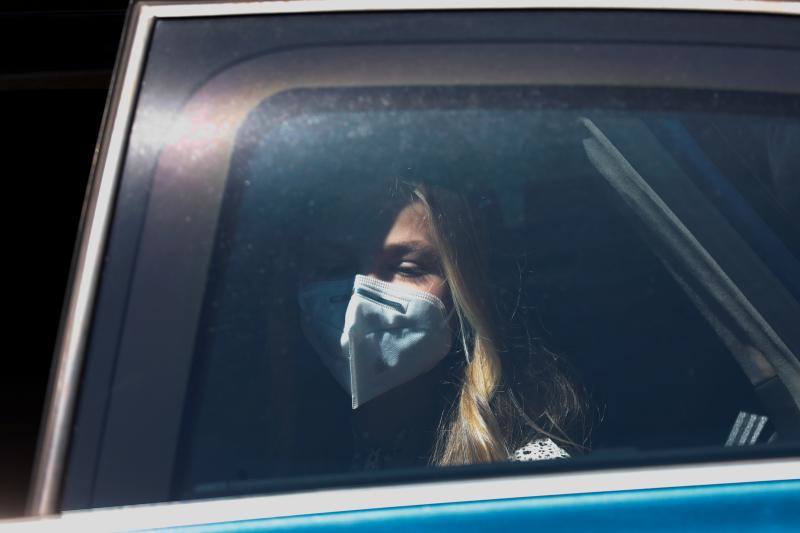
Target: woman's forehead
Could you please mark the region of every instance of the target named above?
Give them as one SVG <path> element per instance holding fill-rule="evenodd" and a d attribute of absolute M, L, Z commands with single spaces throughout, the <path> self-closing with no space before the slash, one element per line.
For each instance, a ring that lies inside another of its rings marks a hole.
<path fill-rule="evenodd" d="M 418 246 L 424 245 L 430 241 L 429 233 L 430 229 L 428 216 L 423 205 L 419 202 L 412 202 L 403 207 L 394 218 L 394 221 L 384 240 L 385 246 L 400 244 L 406 244 Z"/>

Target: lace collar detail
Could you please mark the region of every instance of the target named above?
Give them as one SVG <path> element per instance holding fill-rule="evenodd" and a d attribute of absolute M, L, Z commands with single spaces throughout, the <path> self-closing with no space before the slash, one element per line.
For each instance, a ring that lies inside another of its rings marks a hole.
<path fill-rule="evenodd" d="M 569 453 L 562 449 L 549 438 L 541 438 L 532 441 L 517 450 L 508 458 L 513 461 L 527 461 L 544 460 L 570 457 Z"/>

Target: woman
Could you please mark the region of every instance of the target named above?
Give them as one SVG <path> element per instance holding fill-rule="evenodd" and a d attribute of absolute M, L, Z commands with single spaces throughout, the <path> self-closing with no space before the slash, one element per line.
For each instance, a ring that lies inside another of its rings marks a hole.
<path fill-rule="evenodd" d="M 310 231 L 304 246 L 304 271 L 299 297 L 305 335 L 339 384 L 351 395 L 354 425 L 372 439 L 372 445 L 356 447 L 365 468 L 401 464 L 390 459 L 405 448 L 426 449 L 429 464 L 450 465 L 565 457 L 581 448 L 569 434 L 569 429 L 582 424 L 583 406 L 576 388 L 557 366 L 555 357 L 545 350 L 532 348 L 529 342 L 516 343 L 509 320 L 504 320 L 493 300 L 483 253 L 486 249 L 464 196 L 438 186 L 394 182 L 388 194 L 378 185 L 361 189 L 346 199 L 349 205 L 358 207 L 347 214 L 341 209 L 329 209 L 330 219 L 317 219 L 315 231 Z M 445 395 L 435 416 L 435 429 L 425 438 L 400 437 L 413 443 L 398 445 L 396 436 L 436 404 L 437 393 L 454 381 L 457 385 L 453 394 Z M 396 435 L 388 440 L 375 435 Z"/>

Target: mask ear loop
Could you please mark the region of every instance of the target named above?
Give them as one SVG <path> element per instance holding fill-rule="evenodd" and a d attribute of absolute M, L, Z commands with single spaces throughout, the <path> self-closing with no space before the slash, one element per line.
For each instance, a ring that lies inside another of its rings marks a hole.
<path fill-rule="evenodd" d="M 467 338 L 467 329 L 465 325 L 465 321 L 461 312 L 457 305 L 454 302 L 453 308 L 450 313 L 448 317 L 448 322 L 451 316 L 455 313 L 458 319 L 459 335 L 461 339 L 461 343 L 464 351 L 465 359 L 467 364 L 471 364 L 471 359 L 470 352 L 468 347 Z"/>
<path fill-rule="evenodd" d="M 449 323 L 452 318 L 453 314 L 456 314 L 458 319 L 458 331 L 460 338 L 462 347 L 464 351 L 465 359 L 467 365 L 471 363 L 470 353 L 467 342 L 467 329 L 463 315 L 460 308 L 456 302 L 451 298 L 453 304 L 451 310 L 446 317 L 446 322 Z"/>

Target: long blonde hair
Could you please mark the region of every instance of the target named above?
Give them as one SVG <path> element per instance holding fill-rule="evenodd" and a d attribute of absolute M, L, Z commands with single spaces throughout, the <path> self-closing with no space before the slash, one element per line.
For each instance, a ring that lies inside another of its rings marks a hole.
<path fill-rule="evenodd" d="M 457 327 L 458 347 L 464 356 L 463 371 L 459 391 L 450 411 L 442 418 L 430 462 L 439 465 L 473 464 L 507 460 L 515 448 L 534 438 L 547 436 L 574 451 L 582 450 L 585 441 L 580 435 L 577 440 L 568 435 L 566 425 L 583 425 L 584 401 L 579 390 L 556 363 L 554 354 L 544 349 L 533 349 L 526 343 L 522 354 L 522 365 L 528 377 L 537 383 L 521 385 L 513 392 L 504 367 L 513 368 L 514 355 L 520 352 L 498 345 L 498 313 L 490 293 L 489 279 L 481 235 L 465 196 L 443 188 L 416 183 L 400 185 L 409 191 L 412 199 L 424 206 L 430 225 L 431 238 L 439 253 L 442 272 L 449 287 Z M 536 398 L 531 402 L 524 402 L 531 396 Z"/>

